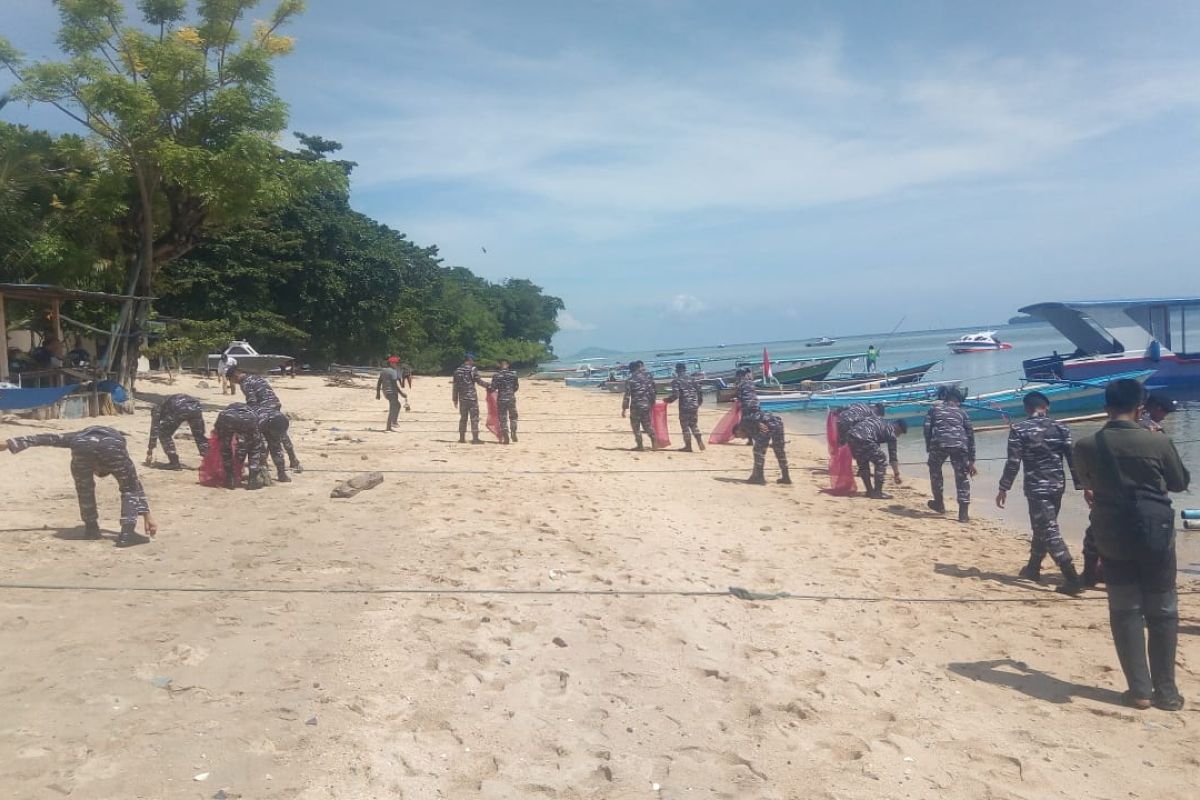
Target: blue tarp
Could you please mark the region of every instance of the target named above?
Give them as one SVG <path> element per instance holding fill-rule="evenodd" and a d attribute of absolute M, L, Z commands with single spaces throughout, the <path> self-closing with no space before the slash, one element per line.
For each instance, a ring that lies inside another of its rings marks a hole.
<path fill-rule="evenodd" d="M 64 387 L 50 388 L 32 388 L 0 389 L 0 411 L 9 411 L 33 409 L 54 404 L 64 397 L 77 389 L 78 385 L 69 385 Z"/>

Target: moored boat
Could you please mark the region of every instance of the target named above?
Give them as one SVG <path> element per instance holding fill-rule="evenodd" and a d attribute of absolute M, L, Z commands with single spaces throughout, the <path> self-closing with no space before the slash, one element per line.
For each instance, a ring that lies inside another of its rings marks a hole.
<path fill-rule="evenodd" d="M 237 366 L 247 373 L 261 374 L 294 360 L 292 356 L 271 354 L 260 354 L 245 340 L 236 340 L 231 342 L 223 352 L 228 357 L 236 360 Z M 218 368 L 222 353 L 207 355 L 207 370 L 214 373 Z"/>

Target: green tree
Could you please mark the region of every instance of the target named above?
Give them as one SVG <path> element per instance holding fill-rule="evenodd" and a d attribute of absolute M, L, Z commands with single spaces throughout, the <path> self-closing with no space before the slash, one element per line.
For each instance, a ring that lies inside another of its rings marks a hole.
<path fill-rule="evenodd" d="M 8 41 L 0 37 L 0 63 L 15 76 L 14 98 L 52 104 L 88 131 L 101 146 L 102 167 L 122 181 L 120 253 L 127 260 L 125 290 L 144 299 L 124 306 L 115 329 L 119 335 L 144 327 L 159 268 L 195 248 L 209 231 L 229 226 L 339 173 L 324 163 L 281 158 L 274 140 L 284 127 L 287 110 L 273 88 L 273 61 L 291 50 L 292 40 L 278 32 L 303 11 L 303 0 L 282 0 L 267 20 L 247 30 L 246 16 L 259 0 L 199 0 L 193 25 L 185 25 L 188 3 L 183 0 L 137 0 L 142 24 L 128 24 L 122 0 L 55 0 L 61 22 L 58 39 L 65 61 L 27 63 Z M 138 339 L 119 336 L 118 345 L 129 342 L 122 372 L 131 379 Z"/>

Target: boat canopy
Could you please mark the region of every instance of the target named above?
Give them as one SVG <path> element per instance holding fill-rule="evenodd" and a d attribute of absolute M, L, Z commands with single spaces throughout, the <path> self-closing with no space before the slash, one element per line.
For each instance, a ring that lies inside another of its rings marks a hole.
<path fill-rule="evenodd" d="M 1156 340 L 1164 350 L 1180 353 L 1200 351 L 1200 297 L 1068 302 L 1049 302 L 1026 306 L 1019 311 L 1049 323 L 1087 355 L 1099 355 L 1126 352 L 1143 352 Z"/>

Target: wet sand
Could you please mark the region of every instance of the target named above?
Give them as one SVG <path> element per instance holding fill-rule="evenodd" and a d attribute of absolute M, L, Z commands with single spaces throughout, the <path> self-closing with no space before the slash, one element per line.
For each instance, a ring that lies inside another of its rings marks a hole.
<path fill-rule="evenodd" d="M 45 448 L 0 457 L 6 511 L 0 538 L 0 708 L 0 792 L 11 797 L 136 798 L 443 798 L 892 798 L 1193 798 L 1200 765 L 1200 705 L 1176 714 L 1125 710 L 1101 592 L 1074 601 L 1011 577 L 1028 553 L 1023 532 L 987 518 L 966 527 L 925 512 L 926 487 L 916 479 L 889 503 L 825 496 L 822 451 L 812 437 L 792 437 L 795 487 L 746 487 L 750 449 L 724 445 L 701 454 L 634 452 L 616 397 L 528 382 L 522 386 L 520 444 L 459 446 L 446 380 L 419 378 L 399 434 L 381 432 L 386 409 L 369 388 L 337 389 L 305 377 L 276 381 L 306 471 L 292 483 L 257 492 L 202 489 L 191 472 L 141 471 L 162 531 L 154 543 L 131 550 L 75 539 L 80 529 L 65 451 Z M 1200 620 L 1194 596 L 1184 596 L 1179 676 L 1184 695 L 1200 697 Z M 346 501 L 328 497 L 337 479 L 377 468 L 385 483 Z M 145 382 L 148 393 L 191 392 L 217 408 L 222 395 L 186 377 L 172 386 Z M 103 420 L 133 434 L 132 453 L 140 461 L 150 418 L 144 414 Z M 0 437 L 80 426 L 57 421 L 0 425 Z M 115 531 L 117 491 L 110 480 L 99 485 L 106 532 Z M 727 594 L 729 586 L 793 597 L 747 601 Z M 177 441 L 186 465 L 199 462 L 190 440 Z M 700 420 L 707 430 L 723 409 L 705 409 Z"/>

